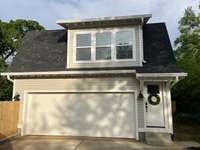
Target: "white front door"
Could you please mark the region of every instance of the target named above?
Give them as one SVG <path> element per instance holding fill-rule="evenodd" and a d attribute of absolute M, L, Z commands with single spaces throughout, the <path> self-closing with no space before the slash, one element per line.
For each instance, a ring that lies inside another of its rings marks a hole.
<path fill-rule="evenodd" d="M 145 103 L 146 121 L 146 127 L 149 128 L 156 128 L 154 127 L 160 128 L 164 128 L 165 126 L 164 110 L 163 93 L 163 84 L 161 83 L 146 83 L 145 86 Z"/>

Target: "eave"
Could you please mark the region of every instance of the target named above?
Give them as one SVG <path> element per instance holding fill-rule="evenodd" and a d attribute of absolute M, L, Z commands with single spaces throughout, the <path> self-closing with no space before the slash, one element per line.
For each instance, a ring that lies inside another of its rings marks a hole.
<path fill-rule="evenodd" d="M 78 71 L 60 71 L 44 72 L 5 72 L 0 74 L 2 76 L 63 76 L 80 75 L 94 75 L 111 74 L 134 74 L 137 72 L 134 70 L 97 70 L 93 71 L 95 70 L 87 71 L 80 71 L 76 70 Z"/>
<path fill-rule="evenodd" d="M 151 14 L 142 14 L 144 15 L 139 15 L 121 16 L 111 17 L 93 18 L 88 19 L 72 20 L 60 20 L 56 21 L 56 23 L 63 27 L 67 29 L 85 28 L 91 28 L 96 27 L 94 28 L 104 27 L 121 26 L 127 26 L 139 24 L 146 24 L 148 21 L 152 16 Z"/>

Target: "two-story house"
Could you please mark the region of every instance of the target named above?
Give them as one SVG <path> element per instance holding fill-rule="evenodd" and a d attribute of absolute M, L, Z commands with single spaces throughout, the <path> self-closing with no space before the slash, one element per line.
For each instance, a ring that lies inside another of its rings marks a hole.
<path fill-rule="evenodd" d="M 101 137 L 128 138 L 139 139 L 150 133 L 161 133 L 169 135 L 173 133 L 170 89 L 177 81 L 187 75 L 176 67 L 174 54 L 170 42 L 165 23 L 147 23 L 151 16 L 151 14 L 141 15 L 114 17 L 99 18 L 79 20 L 61 20 L 56 23 L 65 28 L 62 30 L 31 31 L 24 37 L 23 42 L 7 72 L 1 73 L 13 82 L 13 96 L 20 98 L 20 110 L 18 128 L 21 135 L 51 135 L 74 136 Z"/>

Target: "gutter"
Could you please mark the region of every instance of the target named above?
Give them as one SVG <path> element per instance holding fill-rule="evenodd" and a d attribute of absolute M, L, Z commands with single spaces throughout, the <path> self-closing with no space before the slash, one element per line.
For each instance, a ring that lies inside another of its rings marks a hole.
<path fill-rule="evenodd" d="M 30 76 L 35 75 L 33 76 L 40 75 L 87 75 L 104 74 L 125 74 L 129 73 L 134 74 L 137 72 L 134 70 L 95 70 L 97 71 L 91 70 L 93 71 L 60 71 L 44 72 L 5 72 L 0 74 L 3 76 L 7 76 L 8 80 L 13 81 L 10 77 L 11 76 Z"/>
<path fill-rule="evenodd" d="M 180 77 L 186 77 L 187 75 L 187 73 L 182 72 L 180 73 L 138 73 L 136 74 L 136 78 L 145 77 L 177 77 L 175 78 Z"/>

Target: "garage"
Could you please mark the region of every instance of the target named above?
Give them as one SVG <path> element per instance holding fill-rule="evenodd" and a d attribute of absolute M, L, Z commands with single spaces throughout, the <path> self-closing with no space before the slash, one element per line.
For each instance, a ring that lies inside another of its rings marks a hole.
<path fill-rule="evenodd" d="M 23 135 L 53 135 L 76 136 L 103 137 L 112 137 L 131 138 L 135 138 L 136 134 L 135 103 L 135 98 L 134 93 L 124 92 L 59 92 L 26 92 L 26 98 L 24 102 L 23 119 L 23 126 L 22 130 Z"/>

